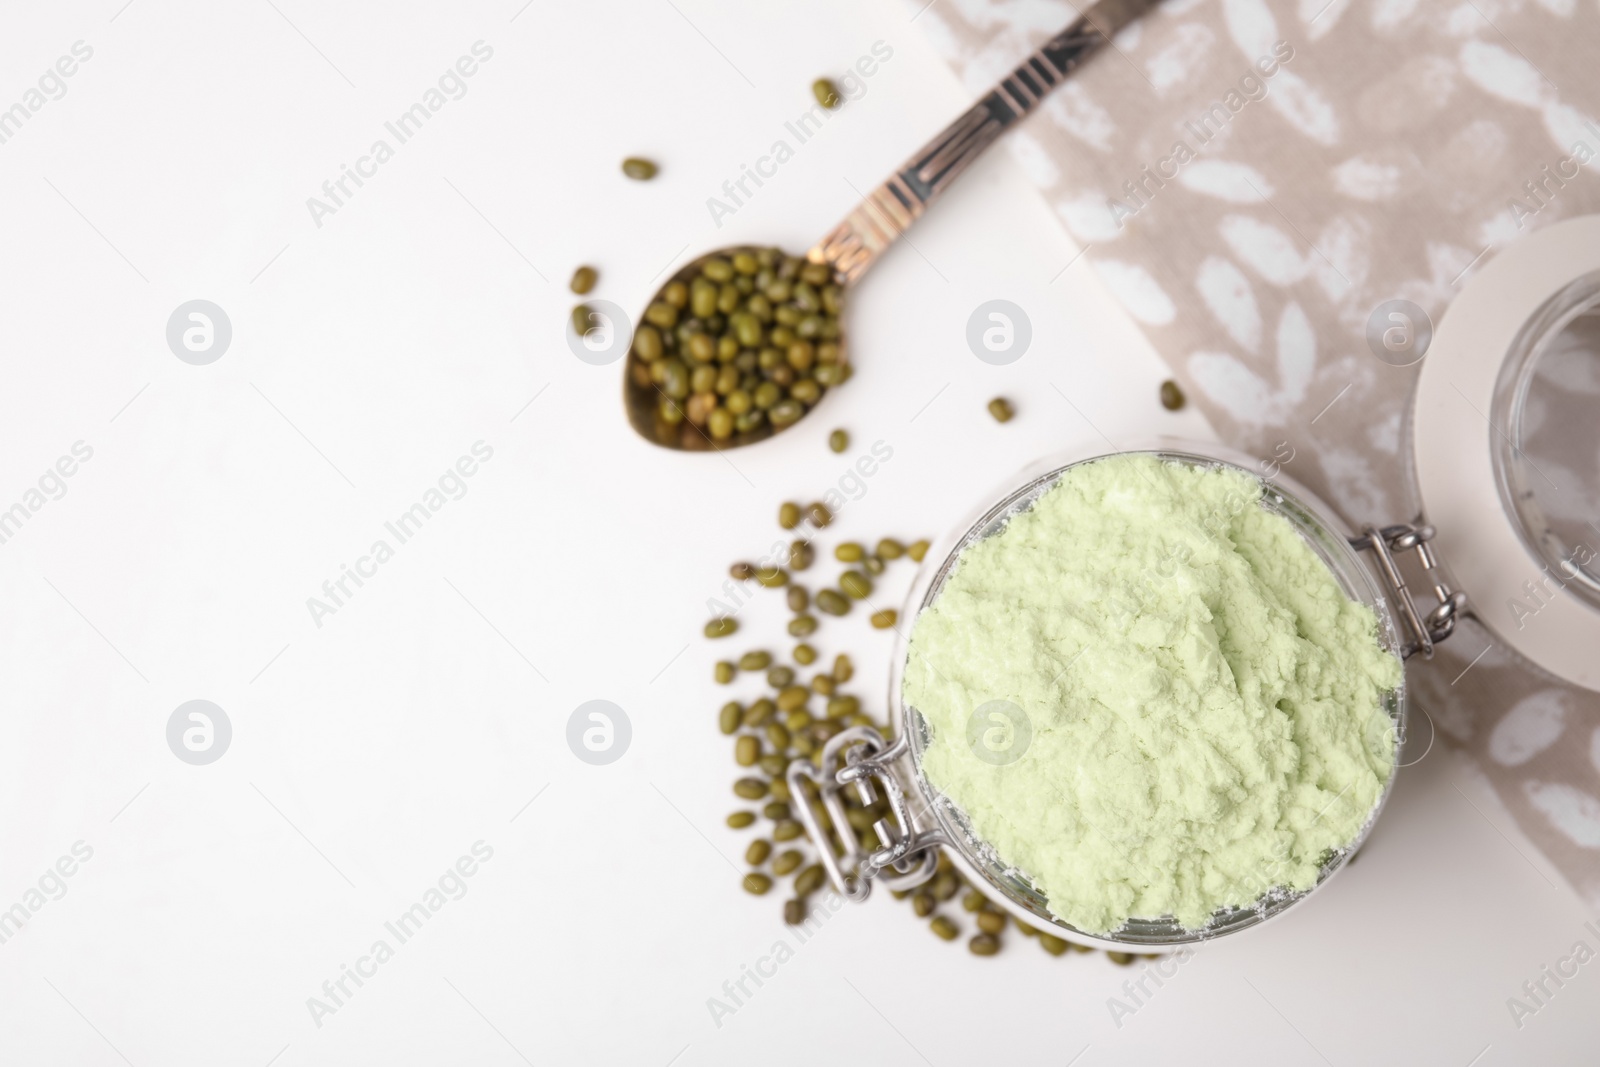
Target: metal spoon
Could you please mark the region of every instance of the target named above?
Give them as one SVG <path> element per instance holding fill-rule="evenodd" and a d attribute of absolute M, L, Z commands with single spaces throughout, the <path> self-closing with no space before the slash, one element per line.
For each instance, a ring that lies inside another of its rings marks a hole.
<path fill-rule="evenodd" d="M 1126 25 L 1155 5 L 1158 0 L 1099 0 L 1087 12 L 1034 53 L 968 111 L 941 132 L 805 254 L 807 261 L 831 265 L 836 283 L 846 288 L 855 283 L 888 247 L 921 216 L 930 204 L 984 151 Z M 688 451 L 734 448 L 763 440 L 776 432 L 770 422 L 718 442 L 687 419 L 672 425 L 657 414 L 662 394 L 646 375 L 633 372 L 640 360 L 631 353 L 625 363 L 624 400 L 630 424 L 644 439 L 664 447 Z M 676 271 L 666 284 L 691 281 L 708 259 L 756 249 L 740 246 L 708 252 Z"/>

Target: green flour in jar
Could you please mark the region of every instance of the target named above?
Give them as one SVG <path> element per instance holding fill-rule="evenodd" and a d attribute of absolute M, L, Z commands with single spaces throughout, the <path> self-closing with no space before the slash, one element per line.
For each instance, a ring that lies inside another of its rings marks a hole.
<path fill-rule="evenodd" d="M 1401 664 L 1378 644 L 1375 613 L 1346 596 L 1329 570 L 1286 518 L 1261 508 L 1262 482 L 1237 468 L 1204 468 L 1147 455 L 1125 455 L 1077 465 L 1000 532 L 966 548 L 934 603 L 914 623 L 902 694 L 932 725 L 923 766 L 928 781 L 968 814 L 975 831 L 1047 896 L 1052 913 L 1086 933 L 1113 932 L 1129 918 L 1173 916 L 1187 928 L 1199 928 L 1220 908 L 1250 905 L 1272 888 L 1310 889 L 1329 850 L 1347 846 L 1361 833 L 1391 773 L 1394 740 L 1380 700 L 1401 681 Z"/>

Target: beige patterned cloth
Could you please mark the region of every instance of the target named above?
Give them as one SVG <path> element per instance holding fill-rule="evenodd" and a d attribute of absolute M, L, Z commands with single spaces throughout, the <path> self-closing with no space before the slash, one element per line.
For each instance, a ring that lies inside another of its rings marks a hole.
<path fill-rule="evenodd" d="M 1401 522 L 1417 513 L 1404 427 L 1417 368 L 1395 368 L 1373 356 L 1365 340 L 1368 317 L 1385 300 L 1407 298 L 1437 321 L 1469 272 L 1497 248 L 1557 219 L 1600 211 L 1600 0 L 1170 0 L 1117 38 L 1006 140 L 1092 264 L 1228 442 L 1263 456 L 1287 442 L 1296 456 L 1285 469 L 1357 522 Z M 1518 823 L 1593 906 L 1600 906 L 1600 695 L 1560 684 L 1498 646 L 1483 628 L 1468 623 L 1430 662 L 1410 668 L 1412 690 L 1440 733 L 1475 758 Z M 1076 15 L 1065 0 L 938 0 L 916 20 L 974 93 L 981 93 Z M 1599 333 L 1590 359 L 1574 361 L 1549 391 L 1568 413 L 1584 412 L 1590 438 L 1600 407 Z M 1564 497 L 1565 518 L 1581 525 L 1600 519 L 1595 456 Z"/>

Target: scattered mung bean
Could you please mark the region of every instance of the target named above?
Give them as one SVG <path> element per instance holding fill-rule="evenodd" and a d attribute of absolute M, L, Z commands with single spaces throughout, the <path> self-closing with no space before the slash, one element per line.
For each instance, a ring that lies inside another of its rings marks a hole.
<path fill-rule="evenodd" d="M 632 180 L 645 181 L 653 179 L 658 174 L 658 166 L 650 160 L 638 157 L 630 157 L 623 160 L 621 167 L 624 174 Z"/>
<path fill-rule="evenodd" d="M 569 287 L 572 292 L 579 295 L 584 295 L 592 290 L 597 280 L 597 271 L 592 267 L 585 265 L 576 269 L 569 283 Z"/>
<path fill-rule="evenodd" d="M 1003 424 L 1010 421 L 1016 412 L 1008 400 L 1002 397 L 996 397 L 989 402 L 987 406 L 989 412 L 996 421 Z"/>
<path fill-rule="evenodd" d="M 817 608 L 825 613 L 837 616 L 842 616 L 848 613 L 850 608 L 848 600 L 838 592 L 830 589 L 825 589 L 818 592 L 815 597 L 815 603 Z"/>
<path fill-rule="evenodd" d="M 797 896 L 804 897 L 821 888 L 826 880 L 826 872 L 820 864 L 814 864 L 802 870 L 796 878 L 794 888 Z"/>
<path fill-rule="evenodd" d="M 1182 409 L 1186 402 L 1186 397 L 1182 389 L 1176 381 L 1169 379 L 1162 382 L 1159 389 L 1159 397 L 1161 404 L 1166 410 L 1175 411 Z"/>
<path fill-rule="evenodd" d="M 843 99 L 836 86 L 829 78 L 819 78 L 812 84 L 812 91 L 815 98 L 823 107 L 832 110 L 840 106 Z"/>
<path fill-rule="evenodd" d="M 864 599 L 871 595 L 873 584 L 867 576 L 857 571 L 847 571 L 841 577 L 839 582 L 841 590 L 853 599 Z"/>

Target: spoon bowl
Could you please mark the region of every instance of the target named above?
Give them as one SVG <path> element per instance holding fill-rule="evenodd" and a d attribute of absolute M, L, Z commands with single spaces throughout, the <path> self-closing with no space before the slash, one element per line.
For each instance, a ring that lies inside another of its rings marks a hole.
<path fill-rule="evenodd" d="M 623 385 L 624 405 L 630 425 L 645 441 L 680 451 L 710 451 L 740 447 L 762 441 L 798 422 L 815 408 L 830 387 L 824 386 L 814 403 L 802 403 L 798 417 L 778 424 L 765 417 L 748 430 L 738 430 L 723 438 L 714 435 L 699 411 L 692 411 L 693 395 L 675 399 L 669 394 L 670 384 L 652 375 L 652 365 L 661 362 L 680 347 L 678 335 L 704 331 L 716 335 L 726 327 L 726 317 L 720 314 L 704 319 L 693 315 L 691 307 L 682 309 L 686 316 L 669 328 L 650 323 L 650 308 L 671 304 L 668 292 L 676 286 L 685 291 L 713 259 L 731 262 L 739 255 L 771 255 L 775 250 L 761 246 L 739 245 L 712 250 L 682 265 L 657 291 L 638 320 L 641 326 L 654 325 L 667 345 L 661 359 L 649 360 L 641 356 L 638 338 L 627 357 Z M 837 365 L 848 368 L 848 353 L 841 323 L 837 337 L 827 339 L 838 348 Z M 845 280 L 839 271 L 830 267 L 827 285 L 844 286 Z M 808 264 L 826 262 L 809 254 L 805 259 Z M 675 335 L 669 342 L 665 337 L 668 332 Z"/>

